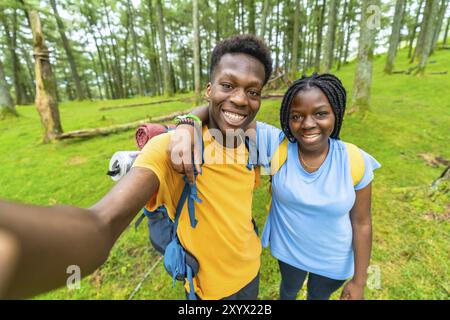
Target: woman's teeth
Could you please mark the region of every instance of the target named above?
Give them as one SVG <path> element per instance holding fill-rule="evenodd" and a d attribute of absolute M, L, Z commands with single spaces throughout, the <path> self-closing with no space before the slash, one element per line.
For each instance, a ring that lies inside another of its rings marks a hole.
<path fill-rule="evenodd" d="M 320 135 L 321 134 L 307 134 L 309 135 L 303 134 L 302 136 L 306 138 L 314 138 Z"/>
<path fill-rule="evenodd" d="M 245 116 L 234 113 L 228 111 L 224 111 L 224 115 L 228 118 L 233 121 L 239 121 L 244 119 L 245 117 Z"/>

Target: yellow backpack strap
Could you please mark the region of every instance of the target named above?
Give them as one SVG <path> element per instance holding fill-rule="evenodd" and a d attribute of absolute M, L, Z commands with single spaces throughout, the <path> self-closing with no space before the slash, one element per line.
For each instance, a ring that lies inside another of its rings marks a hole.
<path fill-rule="evenodd" d="M 364 175 L 365 169 L 364 159 L 362 154 L 358 147 L 355 145 L 350 143 L 344 142 L 347 152 L 349 159 L 351 174 L 353 181 L 353 185 L 356 186 L 362 179 Z"/>
<path fill-rule="evenodd" d="M 271 206 L 272 198 L 272 178 L 286 161 L 287 159 L 288 145 L 289 141 L 286 137 L 280 144 L 275 151 L 272 157 L 270 165 L 270 178 L 268 194 L 268 202 L 266 206 L 266 210 L 269 211 Z"/>
<path fill-rule="evenodd" d="M 275 175 L 284 163 L 286 162 L 287 158 L 288 146 L 288 142 L 289 142 L 287 138 L 283 139 L 283 140 L 275 151 L 272 157 L 270 165 L 270 174 L 271 176 Z"/>

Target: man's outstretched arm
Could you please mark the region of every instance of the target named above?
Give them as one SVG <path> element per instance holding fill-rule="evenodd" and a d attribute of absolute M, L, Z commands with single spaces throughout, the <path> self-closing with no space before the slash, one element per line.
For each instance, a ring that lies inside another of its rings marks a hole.
<path fill-rule="evenodd" d="M 0 278 L 0 298 L 24 298 L 56 288 L 65 284 L 68 277 L 67 268 L 72 265 L 79 266 L 82 278 L 91 273 L 105 262 L 112 247 L 120 235 L 150 198 L 159 189 L 159 181 L 157 177 L 151 170 L 143 168 L 133 168 L 130 173 L 120 180 L 102 199 L 89 209 L 85 209 L 69 206 L 44 207 L 0 201 L 0 229 L 9 233 L 14 239 L 15 244 L 13 247 L 16 252 L 5 257 L 5 259 L 11 259 L 12 271 L 6 279 Z"/>

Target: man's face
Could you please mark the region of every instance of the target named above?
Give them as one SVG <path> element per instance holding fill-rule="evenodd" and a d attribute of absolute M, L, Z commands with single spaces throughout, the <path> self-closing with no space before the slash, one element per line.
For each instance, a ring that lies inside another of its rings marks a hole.
<path fill-rule="evenodd" d="M 212 76 L 212 82 L 208 84 L 206 92 L 210 107 L 210 125 L 218 129 L 225 135 L 226 130 L 246 129 L 249 124 L 253 121 L 260 107 L 261 99 L 261 93 L 265 77 L 264 65 L 257 59 L 249 55 L 241 53 L 223 55 L 216 67 Z"/>

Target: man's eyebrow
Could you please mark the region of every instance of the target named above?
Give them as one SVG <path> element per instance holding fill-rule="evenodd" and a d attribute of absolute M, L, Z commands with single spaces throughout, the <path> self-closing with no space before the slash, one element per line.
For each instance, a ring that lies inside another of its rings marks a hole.
<path fill-rule="evenodd" d="M 239 81 L 239 78 L 237 77 L 232 73 L 228 72 L 224 72 L 223 74 L 218 77 L 218 79 L 222 79 L 227 77 L 234 81 Z M 253 80 L 255 81 L 250 82 L 248 86 L 261 86 L 263 85 L 262 81 L 257 80 Z"/>

